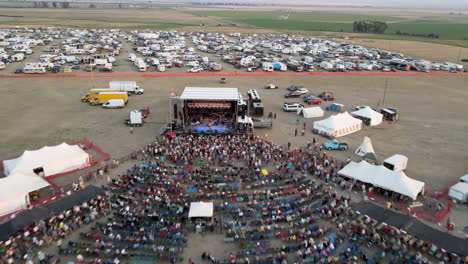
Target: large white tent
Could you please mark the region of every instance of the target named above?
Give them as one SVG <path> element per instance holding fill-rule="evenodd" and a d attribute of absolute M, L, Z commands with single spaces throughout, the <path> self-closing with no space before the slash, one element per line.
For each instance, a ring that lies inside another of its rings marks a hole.
<path fill-rule="evenodd" d="M 70 145 L 66 143 L 63 143 L 59 145 L 50 147 L 46 146 L 40 149 L 32 151 L 25 151 L 19 158 L 3 161 L 4 168 L 4 172 L 7 176 L 16 172 L 19 172 L 27 174 L 32 173 L 34 169 L 43 167 L 44 175 L 47 177 L 55 174 L 62 173 L 76 169 L 83 168 L 89 166 L 89 154 L 76 145 Z"/>
<path fill-rule="evenodd" d="M 303 108 L 299 108 L 297 112 L 298 116 L 302 114 L 304 118 L 309 118 L 320 117 L 324 116 L 324 111 L 321 107 L 317 106 L 315 107 Z"/>
<path fill-rule="evenodd" d="M 193 202 L 190 204 L 189 215 L 188 217 L 190 218 L 197 217 L 213 217 L 213 203 L 211 202 L 204 202 L 200 201 L 202 202 Z"/>
<path fill-rule="evenodd" d="M 45 187 L 49 186 L 49 183 L 40 177 L 33 173 L 28 174 L 24 174 L 20 172 L 16 172 L 8 176 L 0 179 L 0 215 L 3 215 L 17 211 L 26 209 L 29 203 L 28 196 L 30 192 L 38 190 Z"/>
<path fill-rule="evenodd" d="M 341 113 L 327 118 L 323 120 L 315 121 L 313 127 L 318 130 L 319 133 L 324 134 L 335 137 L 339 137 L 347 135 L 360 130 L 362 127 L 362 121 L 358 119 L 353 117 L 347 112 Z"/>
<path fill-rule="evenodd" d="M 360 163 L 351 162 L 338 172 L 337 174 L 363 182 L 368 183 L 381 188 L 399 193 L 416 200 L 417 194 L 424 192 L 424 187 L 425 183 L 408 177 L 403 171 L 393 171 L 388 169 L 381 165 L 374 165 L 370 164 L 365 161 L 358 162 Z"/>
<path fill-rule="evenodd" d="M 362 117 L 370 120 L 370 126 L 373 126 L 381 124 L 383 119 L 383 115 L 382 114 L 377 112 L 368 106 L 366 106 L 354 112 L 351 112 L 352 115 Z"/>

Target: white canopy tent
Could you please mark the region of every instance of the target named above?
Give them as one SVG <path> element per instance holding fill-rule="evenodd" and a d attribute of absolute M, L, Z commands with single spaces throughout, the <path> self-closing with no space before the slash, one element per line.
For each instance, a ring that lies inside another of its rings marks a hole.
<path fill-rule="evenodd" d="M 202 217 L 209 218 L 213 217 L 213 203 L 211 202 L 192 202 L 190 205 L 189 214 L 188 218 L 198 217 Z"/>
<path fill-rule="evenodd" d="M 321 108 L 317 106 L 315 107 L 303 108 L 299 108 L 297 112 L 298 116 L 302 114 L 304 118 L 309 118 L 320 117 L 324 116 L 324 110 Z"/>
<path fill-rule="evenodd" d="M 393 171 L 388 169 L 381 165 L 378 166 L 370 164 L 365 161 L 358 162 L 360 163 L 351 162 L 338 172 L 337 174 L 363 182 L 368 183 L 381 188 L 399 193 L 416 200 L 417 195 L 424 192 L 424 187 L 425 183 L 408 177 L 403 171 Z"/>
<path fill-rule="evenodd" d="M 49 183 L 40 177 L 33 173 L 26 174 L 19 172 L 15 172 L 15 173 L 1 179 L 0 180 L 0 215 L 4 215 L 13 212 L 26 209 L 29 203 L 28 194 L 33 191 L 49 186 Z"/>
<path fill-rule="evenodd" d="M 357 150 L 356 148 L 355 154 L 362 157 L 367 153 L 375 153 L 370 139 L 368 137 L 364 137 L 363 141 L 359 148 Z"/>
<path fill-rule="evenodd" d="M 338 137 L 344 136 L 360 130 L 362 129 L 362 121 L 353 117 L 347 112 L 341 113 L 327 118 L 323 120 L 315 121 L 313 127 L 318 130 L 319 133 L 324 134 L 331 136 Z"/>
<path fill-rule="evenodd" d="M 350 113 L 355 116 L 363 117 L 370 120 L 370 126 L 373 126 L 381 124 L 383 119 L 383 115 L 382 114 L 375 111 L 371 108 L 369 106 L 365 106 L 365 107 L 353 112 Z"/>
<path fill-rule="evenodd" d="M 63 143 L 59 145 L 51 147 L 46 146 L 40 149 L 32 151 L 25 151 L 19 158 L 3 161 L 4 167 L 4 172 L 7 176 L 16 172 L 19 172 L 27 174 L 32 173 L 34 169 L 43 167 L 45 177 L 89 166 L 89 154 L 76 145 L 70 145 L 66 143 Z"/>

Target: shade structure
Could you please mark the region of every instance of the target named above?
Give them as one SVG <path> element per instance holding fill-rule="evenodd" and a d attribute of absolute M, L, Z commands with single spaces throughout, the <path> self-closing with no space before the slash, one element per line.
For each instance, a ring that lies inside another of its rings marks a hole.
<path fill-rule="evenodd" d="M 49 183 L 40 177 L 32 173 L 30 174 L 24 174 L 20 172 L 16 172 L 4 178 L 0 179 L 0 215 L 5 215 L 17 211 L 26 209 L 29 204 L 28 194 L 39 189 L 49 186 Z"/>
<path fill-rule="evenodd" d="M 361 130 L 362 126 L 362 121 L 358 119 L 353 117 L 347 112 L 341 113 L 327 118 L 323 120 L 315 121 L 313 126 L 319 133 L 324 134 L 329 136 L 338 137 L 344 136 L 355 132 Z"/>
<path fill-rule="evenodd" d="M 298 112 L 298 115 L 302 114 L 304 118 L 309 118 L 320 117 L 324 116 L 324 110 L 321 108 L 317 106 L 315 107 L 303 108 L 299 108 L 297 114 Z"/>
<path fill-rule="evenodd" d="M 63 144 L 51 147 L 46 146 L 40 149 L 32 151 L 26 151 L 18 158 L 3 161 L 4 167 L 4 172 L 7 176 L 16 172 L 19 172 L 28 174 L 33 173 L 33 169 L 42 168 L 45 176 L 50 176 L 55 174 L 62 173 L 76 169 L 83 168 L 89 166 L 89 155 L 77 145 L 70 145 L 66 143 L 61 143 Z"/>
<path fill-rule="evenodd" d="M 238 88 L 225 88 L 203 87 L 186 87 L 180 97 L 181 100 L 208 100 L 231 101 L 238 101 L 240 96 Z"/>
<path fill-rule="evenodd" d="M 355 154 L 362 157 L 366 154 L 369 153 L 375 153 L 370 139 L 368 137 L 364 137 L 362 144 L 356 149 Z"/>
<path fill-rule="evenodd" d="M 337 173 L 342 176 L 358 180 L 362 182 L 371 184 L 375 186 L 402 194 L 415 200 L 418 194 L 424 191 L 424 182 L 419 181 L 408 177 L 403 171 L 396 171 L 390 170 L 381 165 L 373 165 L 363 160 L 359 163 L 351 162 Z"/>
<path fill-rule="evenodd" d="M 368 106 L 366 106 L 354 112 L 351 112 L 352 115 L 362 117 L 370 120 L 369 126 L 373 126 L 381 124 L 383 119 L 383 115 L 382 114 L 375 111 L 371 108 Z"/>
<path fill-rule="evenodd" d="M 189 218 L 198 217 L 213 217 L 213 203 L 211 202 L 206 202 L 200 201 L 202 202 L 192 202 L 190 205 L 189 214 Z"/>

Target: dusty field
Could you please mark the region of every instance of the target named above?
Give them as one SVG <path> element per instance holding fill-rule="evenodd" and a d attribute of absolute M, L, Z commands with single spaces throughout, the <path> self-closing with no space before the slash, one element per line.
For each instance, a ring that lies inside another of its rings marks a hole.
<path fill-rule="evenodd" d="M 209 25 L 217 23 L 211 19 L 196 16 L 174 10 L 166 9 L 67 9 L 58 9 L 6 8 L 0 8 L 0 17 L 2 17 L 0 24 L 11 25 L 30 25 L 36 27 L 42 25 L 69 26 L 80 26 L 97 27 L 101 26 L 112 27 L 119 27 L 144 25 L 150 28 L 160 23 L 167 24 L 183 24 L 196 25 L 203 23 Z"/>
<path fill-rule="evenodd" d="M 0 140 L 1 158 L 8 158 L 21 153 L 26 149 L 34 149 L 63 142 L 87 138 L 95 142 L 114 157 L 124 156 L 130 151 L 152 140 L 168 117 L 168 94 L 172 91 L 180 94 L 185 86 L 219 86 L 218 77 L 184 78 L 140 78 L 134 79 L 146 90 L 143 96 L 131 96 L 128 104 L 125 109 L 107 110 L 81 103 L 79 99 L 88 89 L 95 87 L 106 87 L 109 79 L 105 78 L 85 79 L 51 79 L 47 78 L 33 79 L 0 79 L 3 95 L 0 100 L 0 119 L 3 129 L 0 130 Z M 468 135 L 465 130 L 468 125 L 464 101 L 468 94 L 466 90 L 467 78 L 461 77 L 411 77 L 388 77 L 389 82 L 385 105 L 397 107 L 401 112 L 401 120 L 394 124 L 386 123 L 375 128 L 366 127 L 361 131 L 343 138 L 350 146 L 350 151 L 333 153 L 339 158 L 345 159 L 350 155 L 355 161 L 358 157 L 352 154 L 361 142 L 364 136 L 369 136 L 373 142 L 376 153 L 382 159 L 397 153 L 409 156 L 407 175 L 426 182 L 429 189 L 440 189 L 454 182 L 468 170 L 466 163 L 468 156 L 465 150 L 468 145 Z M 226 87 L 239 87 L 245 95 L 247 89 L 259 88 L 268 83 L 275 83 L 283 87 L 293 83 L 306 86 L 313 93 L 330 90 L 336 92 L 337 102 L 345 104 L 347 110 L 351 110 L 352 106 L 366 104 L 376 108 L 382 102 L 384 79 L 378 76 L 289 76 L 278 77 L 258 76 L 254 77 L 229 78 Z M 305 144 L 307 139 L 312 139 L 313 135 L 309 131 L 306 137 L 294 137 L 295 113 L 282 113 L 281 106 L 285 90 L 259 90 L 266 107 L 266 113 L 275 111 L 278 115 L 272 130 L 257 130 L 258 135 L 265 136 L 278 143 L 286 145 L 289 140 L 294 145 Z M 131 134 L 129 128 L 122 123 L 127 118 L 129 111 L 143 106 L 148 106 L 153 110 L 146 124 Z M 316 119 L 308 119 L 307 124 L 308 129 Z M 316 138 L 320 142 L 326 142 L 325 138 Z M 302 128 L 303 119 L 298 127 Z"/>

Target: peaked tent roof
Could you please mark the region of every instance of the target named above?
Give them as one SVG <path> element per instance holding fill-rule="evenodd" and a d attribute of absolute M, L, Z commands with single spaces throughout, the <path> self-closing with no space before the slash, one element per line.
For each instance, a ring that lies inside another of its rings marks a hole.
<path fill-rule="evenodd" d="M 20 172 L 17 172 L 12 175 L 0 179 L 0 215 L 3 215 L 17 211 L 25 209 L 27 206 L 27 202 L 26 197 L 30 192 L 38 190 L 45 187 L 49 186 L 49 183 L 42 178 L 33 173 L 29 174 L 24 174 Z"/>
<path fill-rule="evenodd" d="M 315 121 L 313 127 L 318 130 L 326 133 L 330 135 L 339 136 L 343 136 L 357 131 L 362 128 L 362 121 L 358 119 L 351 116 L 348 112 L 344 112 L 336 115 L 331 116 L 323 120 Z M 343 130 L 340 133 L 334 133 L 339 130 Z"/>
<path fill-rule="evenodd" d="M 299 116 L 301 114 L 302 114 L 304 118 L 308 118 L 321 117 L 324 115 L 324 111 L 321 107 L 317 106 L 313 107 L 305 108 L 299 108 L 297 112 Z"/>
<path fill-rule="evenodd" d="M 5 175 L 9 175 L 16 172 L 33 173 L 33 169 L 40 167 L 43 167 L 45 176 L 48 176 L 72 170 L 78 168 L 84 167 L 89 164 L 89 155 L 77 145 L 70 145 L 66 143 L 62 143 L 62 144 L 50 147 L 46 146 L 40 149 L 31 151 L 26 151 L 18 158 L 3 161 Z"/>
<path fill-rule="evenodd" d="M 213 203 L 211 202 L 192 202 L 190 205 L 189 214 L 189 218 L 196 217 L 212 217 L 213 215 Z"/>
<path fill-rule="evenodd" d="M 354 115 L 363 117 L 367 118 L 371 120 L 371 126 L 380 124 L 381 123 L 383 119 L 383 115 L 382 114 L 375 111 L 371 108 L 368 106 L 366 106 L 356 111 L 351 112 L 352 115 Z"/>
<path fill-rule="evenodd" d="M 238 88 L 223 88 L 201 87 L 185 87 L 184 91 L 180 97 L 180 99 L 185 100 L 211 100 L 238 101 L 240 96 Z"/>
<path fill-rule="evenodd" d="M 356 149 L 355 154 L 362 157 L 367 153 L 375 153 L 375 152 L 372 145 L 371 140 L 370 141 L 369 137 L 365 136 L 361 145 Z"/>
<path fill-rule="evenodd" d="M 351 162 L 338 172 L 341 175 L 358 180 L 362 182 L 369 183 L 375 186 L 402 194 L 416 200 L 417 195 L 424 190 L 425 183 L 408 177 L 403 171 L 393 171 L 388 169 L 381 165 L 372 165 L 365 161 L 358 162 L 360 163 Z"/>

